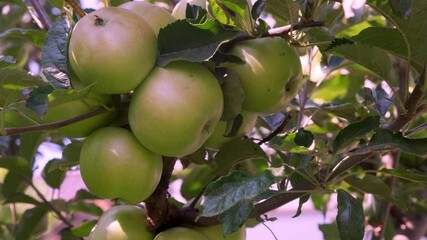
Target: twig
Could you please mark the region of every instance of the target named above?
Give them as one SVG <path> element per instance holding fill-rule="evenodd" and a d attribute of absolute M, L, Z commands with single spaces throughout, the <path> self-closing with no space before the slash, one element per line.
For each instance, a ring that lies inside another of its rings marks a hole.
<path fill-rule="evenodd" d="M 290 32 L 292 31 L 296 31 L 301 30 L 306 28 L 319 27 L 324 26 L 324 22 L 317 21 L 313 21 L 307 22 L 302 21 L 292 25 L 292 24 L 276 28 L 271 28 L 273 29 L 268 30 L 266 34 L 262 35 L 263 37 L 272 36 L 282 36 L 282 37 L 286 35 Z"/>
<path fill-rule="evenodd" d="M 280 125 L 272 132 L 266 137 L 259 142 L 258 141 L 258 145 L 261 145 L 269 141 L 282 132 L 285 127 L 290 119 L 292 118 L 291 113 L 287 114 Z"/>
<path fill-rule="evenodd" d="M 38 0 L 29 0 L 30 4 L 34 7 L 34 9 L 36 12 L 40 21 L 45 29 L 50 29 L 52 25 L 52 24 L 51 20 L 46 11 L 43 7 Z"/>
<path fill-rule="evenodd" d="M 176 158 L 168 157 L 163 157 L 163 169 L 161 178 L 159 183 L 152 195 L 145 200 L 145 205 L 147 212 L 147 217 L 150 224 L 150 229 L 154 232 L 158 232 L 168 228 L 170 225 L 174 224 L 174 219 L 169 218 L 171 206 L 168 201 L 168 193 L 169 183 L 172 173 L 175 164 L 177 160 Z"/>
<path fill-rule="evenodd" d="M 406 112 L 398 116 L 387 128 L 396 131 L 400 131 L 404 127 L 411 121 L 412 121 L 414 117 L 424 110 L 418 106 L 420 101 L 423 97 L 424 93 L 423 89 L 425 88 L 426 80 L 426 64 L 425 62 L 424 67 L 412 92 L 407 100 L 406 99 L 405 106 Z"/>
<path fill-rule="evenodd" d="M 37 188 L 29 178 L 23 177 L 23 180 L 31 186 L 37 195 L 47 206 L 50 209 L 57 215 L 60 220 L 70 228 L 74 227 L 73 226 L 73 224 L 66 218 L 62 215 L 60 211 L 53 206 L 52 203 L 47 200 L 44 196 Z"/>
<path fill-rule="evenodd" d="M 3 131 L 0 131 L 0 136 L 7 136 L 36 131 L 46 130 L 50 130 L 58 128 L 67 125 L 80 121 L 84 120 L 107 111 L 106 109 L 101 107 L 94 110 L 75 117 L 60 121 L 50 123 L 34 125 L 32 126 L 19 127 L 15 128 L 4 128 Z"/>
<path fill-rule="evenodd" d="M 81 18 L 85 16 L 87 14 L 84 11 L 75 0 L 65 0 L 76 12 Z"/>

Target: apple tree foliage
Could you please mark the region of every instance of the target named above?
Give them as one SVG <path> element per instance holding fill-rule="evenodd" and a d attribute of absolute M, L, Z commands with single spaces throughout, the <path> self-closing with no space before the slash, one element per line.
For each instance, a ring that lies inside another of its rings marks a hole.
<path fill-rule="evenodd" d="M 294 217 L 304 214 L 304 204 L 310 200 L 321 213 L 336 211 L 335 222 L 318 226 L 326 239 L 358 240 L 364 239 L 391 239 L 398 233 L 417 240 L 425 234 L 427 218 L 427 96 L 426 72 L 427 52 L 427 0 L 255 0 L 207 0 L 208 8 L 187 4 L 186 19 L 178 20 L 159 30 L 157 65 L 162 66 L 177 60 L 202 63 L 216 74 L 223 89 L 225 105 L 222 120 L 228 122 L 224 135 L 233 138 L 218 149 L 203 147 L 188 156 L 164 157 L 162 177 L 154 193 L 142 203 L 150 219 L 150 231 L 159 232 L 181 225 L 197 227 L 222 224 L 223 235 L 228 235 L 245 225 L 250 227 L 261 222 L 267 223 L 276 219 L 268 212 L 295 200 L 300 201 Z M 64 104 L 81 100 L 90 94 L 87 88 L 74 90 L 69 83 L 74 74 L 67 65 L 67 49 L 71 31 L 82 15 L 94 9 L 81 9 L 74 0 L 23 1 L 19 0 L 0 0 L 0 202 L 0 239 L 33 239 L 59 235 L 64 239 L 81 239 L 88 235 L 103 211 L 100 204 L 124 204 L 118 199 L 102 199 L 82 188 L 67 200 L 59 194 L 68 175 L 79 171 L 79 158 L 84 138 L 67 138 L 57 129 L 103 113 L 102 108 L 49 123 L 42 121 L 47 110 Z M 258 115 L 256 126 L 242 137 L 234 137 L 242 125 L 241 112 L 244 92 L 233 74 L 225 75 L 223 69 L 244 63 L 239 57 L 227 53 L 228 49 L 239 42 L 253 38 L 267 38 L 272 36 L 281 37 L 299 52 L 302 68 L 301 89 L 284 110 L 273 114 Z M 50 160 L 41 170 L 37 160 L 40 145 L 47 142 L 58 145 L 63 157 Z M 121 94 L 114 125 L 128 129 L 127 112 L 132 94 Z M 169 184 L 181 179 L 181 200 L 168 193 Z M 171 11 L 178 1 L 163 0 L 158 2 Z M 120 0 L 103 0 L 104 5 L 117 6 L 125 2 Z M 336 210 L 327 205 L 333 200 L 337 203 Z"/>

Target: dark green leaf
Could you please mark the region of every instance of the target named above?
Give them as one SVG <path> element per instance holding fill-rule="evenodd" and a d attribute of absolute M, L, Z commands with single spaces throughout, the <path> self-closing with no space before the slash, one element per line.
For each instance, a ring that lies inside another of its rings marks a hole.
<path fill-rule="evenodd" d="M 232 168 L 236 164 L 244 161 L 260 159 L 267 159 L 267 155 L 261 148 L 261 147 L 249 139 L 241 139 L 237 138 L 230 141 L 224 144 L 216 155 L 213 163 L 217 174 L 222 175 L 226 175 Z"/>
<path fill-rule="evenodd" d="M 297 210 L 295 214 L 292 218 L 295 218 L 299 216 L 302 212 L 302 208 L 303 204 L 309 200 L 311 195 L 307 194 L 305 195 L 304 196 L 299 198 L 299 204 Z"/>
<path fill-rule="evenodd" d="M 44 136 L 43 132 L 39 131 L 37 132 L 32 132 L 21 134 L 19 155 L 21 156 L 28 161 L 28 165 L 32 167 L 33 167 L 36 155 L 38 153 L 37 150 L 39 146 L 42 142 L 44 140 Z"/>
<path fill-rule="evenodd" d="M 369 116 L 364 119 L 364 120 L 349 125 L 340 131 L 336 137 L 335 138 L 333 144 L 333 152 L 337 152 L 340 149 L 346 146 L 357 139 L 358 138 L 362 137 L 367 134 L 374 130 L 378 129 L 380 124 L 379 120 L 380 120 L 379 116 Z"/>
<path fill-rule="evenodd" d="M 66 171 L 62 170 L 59 168 L 55 168 L 54 170 L 50 170 L 52 165 L 56 163 L 57 162 L 62 162 L 62 160 L 56 159 L 51 159 L 45 166 L 42 173 L 42 176 L 45 181 L 50 187 L 55 189 L 59 189 L 66 176 Z"/>
<path fill-rule="evenodd" d="M 26 107 L 26 103 L 22 101 L 23 102 L 17 102 L 10 104 L 7 108 L 5 112 L 4 121 L 5 119 L 5 127 L 21 127 L 35 125 L 42 123 L 42 121 L 37 113 L 31 110 L 30 108 Z"/>
<path fill-rule="evenodd" d="M 394 12 L 395 13 L 400 16 L 404 16 L 409 14 L 410 8 L 410 1 L 406 0 L 390 0 L 389 3 L 391 6 Z"/>
<path fill-rule="evenodd" d="M 34 111 L 40 116 L 44 115 L 46 111 L 48 100 L 48 95 L 55 89 L 50 85 L 46 85 L 48 86 L 44 86 L 36 88 L 31 91 L 27 100 L 26 101 L 26 106 L 27 106 Z"/>
<path fill-rule="evenodd" d="M 84 237 L 88 236 L 93 228 L 97 223 L 97 220 L 91 220 L 89 221 L 85 221 L 81 223 L 81 224 L 77 226 L 72 229 L 71 230 L 72 234 L 78 237 Z"/>
<path fill-rule="evenodd" d="M 336 223 L 332 223 L 330 224 L 321 224 L 319 225 L 319 229 L 322 233 L 323 235 L 323 239 L 328 240 L 344 240 L 340 238 L 338 230 L 338 227 Z"/>
<path fill-rule="evenodd" d="M 47 171 L 49 173 L 53 171 L 56 171 L 56 169 L 63 171 L 67 170 L 71 167 L 75 166 L 79 164 L 80 157 L 80 153 L 82 146 L 83 143 L 81 141 L 73 140 L 72 142 L 65 147 L 62 154 L 62 158 L 60 161 L 56 161 L 51 164 Z"/>
<path fill-rule="evenodd" d="M 304 146 L 300 146 L 295 143 L 295 140 L 297 133 L 291 133 L 293 134 L 288 134 L 284 136 L 277 136 L 268 142 L 268 145 L 272 148 L 280 151 L 284 151 L 292 153 L 303 153 L 308 154 L 313 153 L 313 151 Z"/>
<path fill-rule="evenodd" d="M 338 226 L 339 235 L 341 239 L 350 240 L 362 240 L 364 236 L 365 225 L 364 214 L 362 204 L 352 196 L 344 190 L 340 189 L 337 190 L 338 196 L 337 195 L 338 207 L 338 213 L 336 219 Z"/>
<path fill-rule="evenodd" d="M 237 36 L 238 32 L 224 29 L 219 23 L 211 19 L 202 24 L 192 24 L 185 20 L 178 20 L 171 24 L 160 30 L 158 37 L 159 56 L 157 61 L 159 65 L 164 66 L 168 63 L 175 60 L 187 60 L 193 62 L 201 62 L 210 58 L 215 52 L 220 44 Z"/>
<path fill-rule="evenodd" d="M 83 238 L 74 235 L 71 230 L 70 228 L 65 228 L 61 229 L 59 233 L 61 237 L 61 240 L 80 240 Z"/>
<path fill-rule="evenodd" d="M 425 185 L 427 185 L 427 174 L 422 172 L 416 171 L 405 170 L 395 169 L 382 169 L 381 172 L 386 174 L 391 175 L 395 177 L 407 180 Z"/>
<path fill-rule="evenodd" d="M 386 129 L 380 129 L 374 134 L 367 145 L 367 146 L 361 148 L 356 151 L 359 153 L 378 151 L 394 149 L 399 149 L 403 152 L 416 155 L 423 156 L 427 156 L 427 138 L 419 139 L 410 139 L 403 136 L 401 132 L 394 132 L 390 130 Z"/>
<path fill-rule="evenodd" d="M 209 61 L 214 63 L 216 67 L 223 67 L 232 66 L 238 64 L 243 64 L 245 63 L 242 59 L 237 56 L 230 54 L 224 53 L 219 50 L 217 50 L 214 54 L 209 60 Z"/>
<path fill-rule="evenodd" d="M 15 194 L 20 192 L 24 192 L 28 185 L 26 182 L 24 182 L 21 175 L 15 172 L 8 172 L 3 181 L 2 192 L 3 197 L 7 198 Z"/>
<path fill-rule="evenodd" d="M 314 136 L 311 132 L 306 130 L 302 128 L 299 128 L 297 132 L 294 141 L 296 145 L 301 146 L 307 147 L 307 148 L 311 146 L 314 140 Z"/>
<path fill-rule="evenodd" d="M 267 0 L 257 0 L 254 4 L 251 10 L 251 15 L 254 20 L 258 19 L 263 11 L 266 5 Z"/>
<path fill-rule="evenodd" d="M 362 179 L 355 177 L 349 177 L 344 180 L 353 187 L 359 190 L 364 192 L 378 195 L 383 197 L 389 201 L 393 202 L 394 201 L 389 188 L 387 184 L 386 184 L 379 178 L 373 175 L 366 174 Z"/>
<path fill-rule="evenodd" d="M 4 158 L 0 158 L 0 168 L 4 168 L 9 170 L 9 172 L 13 172 L 18 174 L 23 177 L 25 177 L 29 179 L 31 179 L 32 173 L 32 167 L 30 166 L 28 161 L 22 157 L 2 157 Z"/>
<path fill-rule="evenodd" d="M 5 200 L 4 204 L 11 203 L 25 203 L 32 204 L 36 206 L 40 205 L 41 203 L 32 197 L 21 192 L 18 192 L 10 196 Z"/>
<path fill-rule="evenodd" d="M 245 223 L 249 218 L 254 209 L 255 209 L 253 204 L 245 202 L 242 202 L 237 204 L 233 207 L 219 215 L 219 220 L 222 224 L 222 226 L 223 236 L 227 236 L 240 229 Z"/>
<path fill-rule="evenodd" d="M 351 45 L 355 44 L 354 41 L 351 40 L 346 38 L 335 38 L 335 39 L 331 41 L 331 43 L 322 51 L 329 51 L 339 46 L 344 45 Z"/>
<path fill-rule="evenodd" d="M 42 47 L 46 37 L 46 33 L 44 31 L 33 29 L 26 29 L 12 28 L 2 33 L 0 33 L 0 39 L 5 39 L 13 41 L 16 40 L 24 39 L 30 41 L 36 46 L 40 48 Z"/>
<path fill-rule="evenodd" d="M 98 199 L 100 198 L 95 195 L 91 193 L 86 190 L 82 189 L 80 189 L 80 191 L 79 189 L 73 199 L 74 201 L 81 200 L 91 200 Z"/>
<path fill-rule="evenodd" d="M 31 236 L 33 236 L 40 224 L 44 224 L 42 223 L 48 219 L 44 219 L 48 211 L 46 207 L 44 206 L 39 206 L 41 207 L 37 207 L 26 210 L 22 216 L 16 229 L 15 232 L 16 239 L 24 240 L 29 239 L 35 239 Z"/>
<path fill-rule="evenodd" d="M 243 120 L 243 118 L 241 114 L 238 114 L 236 117 L 231 120 L 227 121 L 227 124 L 224 136 L 227 137 L 232 137 L 236 136 L 242 124 Z"/>
<path fill-rule="evenodd" d="M 43 73 L 49 82 L 56 88 L 70 88 L 70 80 L 67 75 L 67 50 L 68 38 L 70 31 L 70 22 L 66 14 L 64 14 L 59 16 L 50 29 L 49 29 L 46 40 L 42 49 L 42 61 Z"/>
<path fill-rule="evenodd" d="M 255 198 L 260 194 L 268 190 L 271 185 L 281 180 L 284 173 L 283 168 L 278 169 L 267 169 L 255 176 L 253 176 L 247 172 L 241 171 L 233 171 L 230 175 L 222 177 L 208 185 L 204 193 L 204 198 L 203 211 L 202 215 L 207 216 L 213 216 L 224 212 L 242 201 L 249 201 Z"/>
<path fill-rule="evenodd" d="M 203 165 L 208 163 L 206 159 L 206 151 L 204 147 L 203 146 L 196 151 L 189 155 L 185 156 L 186 159 L 191 160 L 189 161 L 195 164 Z"/>
<path fill-rule="evenodd" d="M 357 112 L 357 110 L 354 104 L 348 103 L 343 103 L 345 104 L 333 105 L 329 104 L 325 105 L 322 105 L 321 108 L 322 110 L 332 114 L 336 116 L 344 118 L 350 120 L 355 120 Z M 329 89 L 332 91 L 333 91 L 333 89 Z"/>

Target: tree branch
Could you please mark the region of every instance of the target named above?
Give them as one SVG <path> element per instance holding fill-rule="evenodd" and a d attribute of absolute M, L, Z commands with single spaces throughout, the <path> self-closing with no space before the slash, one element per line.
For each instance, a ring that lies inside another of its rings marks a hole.
<path fill-rule="evenodd" d="M 50 29 L 52 25 L 51 19 L 50 18 L 43 6 L 40 4 L 39 0 L 29 0 L 30 3 L 33 7 L 37 14 L 39 19 L 43 26 L 39 26 L 42 28 L 46 29 Z"/>
<path fill-rule="evenodd" d="M 269 141 L 282 132 L 285 127 L 289 121 L 292 117 L 290 113 L 286 115 L 282 122 L 276 129 L 263 139 L 259 142 L 258 141 L 258 145 L 261 145 Z"/>
<path fill-rule="evenodd" d="M 423 98 L 425 85 L 426 85 L 426 65 L 425 63 L 421 74 L 418 79 L 413 91 L 405 103 L 406 112 L 398 116 L 388 127 L 390 129 L 396 131 L 400 131 L 404 127 L 417 115 L 424 110 L 419 108 L 419 101 Z"/>
<path fill-rule="evenodd" d="M 271 28 L 273 29 L 268 30 L 266 34 L 262 35 L 263 37 L 272 36 L 279 36 L 283 37 L 289 34 L 289 32 L 294 31 L 301 30 L 306 28 L 319 27 L 324 26 L 324 22 L 317 21 L 313 21 L 305 22 L 307 21 L 303 21 L 293 24 L 291 24 L 276 28 Z"/>
<path fill-rule="evenodd" d="M 19 127 L 15 128 L 5 128 L 1 131 L 0 132 L 0 136 L 7 136 L 36 131 L 47 130 L 51 130 L 67 125 L 80 121 L 84 120 L 107 111 L 105 108 L 100 107 L 94 110 L 72 118 L 60 121 L 50 123 L 34 125 L 32 126 Z"/>
<path fill-rule="evenodd" d="M 168 202 L 168 191 L 170 179 L 177 159 L 170 157 L 163 157 L 163 169 L 161 178 L 159 183 L 152 195 L 144 201 L 147 213 L 148 222 L 151 224 L 150 229 L 154 232 L 158 232 L 163 230 L 176 223 L 176 219 L 170 218 L 170 215 L 175 211 L 172 211 L 173 206 Z"/>
<path fill-rule="evenodd" d="M 65 0 L 76 12 L 81 18 L 85 16 L 87 14 L 84 11 L 75 0 Z"/>

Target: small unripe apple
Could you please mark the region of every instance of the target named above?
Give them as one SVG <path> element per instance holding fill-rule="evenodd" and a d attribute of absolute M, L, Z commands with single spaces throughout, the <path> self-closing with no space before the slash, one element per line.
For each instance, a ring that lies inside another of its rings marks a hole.
<path fill-rule="evenodd" d="M 133 133 L 140 142 L 149 149 L 154 152 L 164 156 L 184 156 L 192 153 L 199 149 L 206 140 L 212 133 L 215 126 L 221 117 L 223 106 L 223 98 L 220 86 L 214 75 L 206 68 L 201 64 L 182 61 L 171 62 L 166 67 L 156 67 L 135 91 L 130 103 L 129 112 L 129 121 L 130 127 Z"/>
<path fill-rule="evenodd" d="M 99 93 L 110 94 L 126 93 L 134 89 L 147 75 L 154 67 L 157 55 L 157 39 L 155 33 L 148 24 L 135 14 L 128 10 L 123 8 L 113 7 L 108 7 L 99 9 L 88 14 L 79 20 L 75 26 L 70 37 L 68 53 L 69 63 L 76 75 L 84 85 L 93 85 L 92 90 Z"/>
<path fill-rule="evenodd" d="M 151 3 L 140 1 L 131 1 L 120 5 L 119 7 L 127 9 L 131 11 L 140 17 L 148 23 L 155 33 L 157 35 L 160 29 L 177 20 L 169 12 L 161 7 Z"/>
<path fill-rule="evenodd" d="M 154 238 L 154 234 L 147 229 L 148 224 L 146 218 L 144 210 L 136 206 L 128 205 L 122 205 L 118 206 L 114 206 L 102 214 L 102 215 L 99 219 L 97 224 L 91 232 L 89 236 L 89 240 L 151 240 Z"/>
<path fill-rule="evenodd" d="M 162 232 L 157 235 L 154 239 L 155 240 L 208 240 L 205 235 L 204 235 L 200 232 L 189 228 L 183 227 L 175 227 Z"/>
<path fill-rule="evenodd" d="M 237 74 L 240 79 L 242 87 L 245 92 L 245 97 L 242 108 L 248 111 L 264 114 L 269 114 L 278 112 L 284 110 L 300 89 L 302 85 L 302 76 L 301 63 L 298 55 L 295 49 L 288 44 L 287 41 L 280 37 L 268 37 L 248 40 L 237 43 L 230 51 L 230 53 L 239 57 L 246 63 L 232 67 L 227 69 Z"/>
<path fill-rule="evenodd" d="M 163 164 L 161 156 L 150 151 L 140 144 L 131 132 L 125 129 L 117 127 L 105 127 L 97 130 L 84 140 L 80 156 L 80 169 L 82 178 L 89 191 L 102 198 L 113 199 L 117 198 L 128 203 L 135 204 L 143 201 L 153 193 L 159 182 L 161 177 Z"/>

